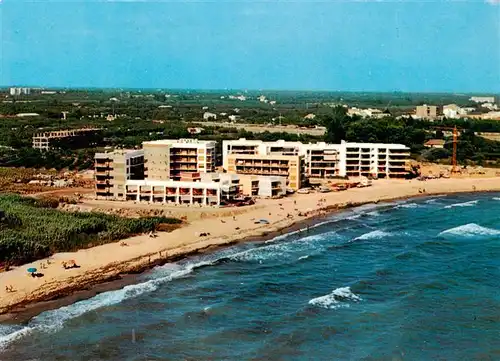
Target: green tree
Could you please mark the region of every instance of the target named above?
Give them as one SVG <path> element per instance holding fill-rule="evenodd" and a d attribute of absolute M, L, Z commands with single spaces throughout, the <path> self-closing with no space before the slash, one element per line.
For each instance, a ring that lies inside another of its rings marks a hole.
<path fill-rule="evenodd" d="M 347 123 L 349 119 L 346 108 L 342 106 L 337 106 L 333 108 L 331 113 L 325 116 L 322 120 L 323 125 L 325 126 L 327 130 L 325 140 L 331 143 L 339 143 L 343 140 L 345 140 L 347 135 L 346 130 Z"/>

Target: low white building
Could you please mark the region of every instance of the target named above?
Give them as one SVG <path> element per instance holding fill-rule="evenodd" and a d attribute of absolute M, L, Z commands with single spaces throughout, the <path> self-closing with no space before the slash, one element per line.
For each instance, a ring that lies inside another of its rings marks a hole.
<path fill-rule="evenodd" d="M 233 185 L 210 181 L 210 182 L 171 181 L 164 181 L 144 179 L 142 180 L 127 180 L 125 184 L 125 194 L 126 200 L 145 201 L 155 203 L 166 203 L 191 205 L 196 204 L 206 206 L 211 205 L 218 206 L 224 198 L 231 199 L 238 194 L 238 187 Z"/>
<path fill-rule="evenodd" d="M 206 120 L 212 120 L 210 119 L 216 120 L 217 118 L 217 114 L 209 112 L 205 112 L 203 115 L 203 119 Z"/>
<path fill-rule="evenodd" d="M 467 115 L 467 111 L 464 109 L 455 104 L 451 104 L 447 105 L 443 105 L 443 114 L 445 117 L 455 119 L 460 118 L 466 115 Z"/>
<path fill-rule="evenodd" d="M 493 96 L 473 96 L 468 100 L 478 103 L 495 103 L 495 97 Z"/>
<path fill-rule="evenodd" d="M 488 109 L 492 111 L 494 111 L 498 109 L 498 108 L 497 104 L 492 103 L 488 102 L 489 103 L 485 103 L 481 104 L 481 107 Z"/>
<path fill-rule="evenodd" d="M 371 117 L 380 118 L 384 116 L 384 114 L 381 110 L 377 109 L 367 108 L 369 109 L 364 109 L 353 107 L 354 108 L 349 108 L 347 112 L 348 115 L 352 116 L 354 115 L 364 117 L 362 118 Z"/>

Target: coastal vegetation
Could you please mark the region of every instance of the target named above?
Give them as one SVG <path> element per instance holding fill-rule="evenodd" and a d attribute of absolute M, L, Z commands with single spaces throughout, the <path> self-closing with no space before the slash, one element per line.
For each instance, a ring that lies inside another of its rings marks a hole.
<path fill-rule="evenodd" d="M 182 222 L 178 219 L 164 217 L 126 218 L 94 212 L 68 212 L 55 209 L 58 205 L 58 201 L 26 197 L 10 194 L 1 194 L 0 199 L 0 263 L 13 265 L 26 263 L 49 256 L 56 252 L 73 251 L 119 240 L 133 235 L 156 230 L 161 225 L 167 224 L 174 227 Z"/>
<path fill-rule="evenodd" d="M 459 137 L 458 159 L 461 164 L 473 163 L 481 165 L 500 166 L 500 142 L 481 138 L 480 133 L 500 133 L 500 122 L 493 120 L 467 119 L 445 119 L 430 121 L 398 117 L 413 111 L 416 104 L 446 104 L 453 103 L 463 106 L 473 106 L 468 95 L 440 94 L 306 92 L 264 92 L 267 103 L 256 100 L 261 93 L 241 93 L 248 99 L 241 101 L 229 97 L 239 92 L 223 91 L 163 91 L 73 90 L 50 95 L 32 94 L 0 103 L 0 112 L 3 116 L 0 126 L 0 166 L 79 170 L 92 168 L 94 152 L 116 147 L 121 148 L 140 147 L 143 141 L 169 138 L 198 138 L 217 141 L 220 148 L 221 141 L 242 138 L 270 141 L 278 139 L 307 142 L 324 141 L 338 142 L 342 140 L 361 142 L 384 142 L 403 143 L 411 148 L 413 159 L 434 161 L 450 162 L 451 137 L 445 137 L 440 129 L 457 126 L 463 135 Z M 85 145 L 77 149 L 74 145 L 62 144 L 54 149 L 44 152 L 32 148 L 32 136 L 37 133 L 51 130 L 76 128 L 91 127 L 102 129 Z M 327 129 L 325 137 L 281 132 L 252 133 L 244 129 L 238 129 L 228 123 L 215 126 L 204 123 L 203 115 L 206 111 L 216 114 L 218 122 L 228 122 L 228 117 L 235 116 L 237 122 L 272 125 L 291 125 L 308 128 L 322 126 Z M 365 118 L 347 115 L 345 107 L 340 104 L 361 108 L 373 107 L 383 111 L 381 118 Z M 446 138 L 445 150 L 427 150 L 423 144 L 431 138 Z M 17 117 L 17 113 L 36 113 L 40 115 L 26 118 Z M 200 127 L 204 128 L 197 134 L 190 134 L 188 127 Z M 114 115 L 112 120 L 107 120 L 107 115 Z"/>

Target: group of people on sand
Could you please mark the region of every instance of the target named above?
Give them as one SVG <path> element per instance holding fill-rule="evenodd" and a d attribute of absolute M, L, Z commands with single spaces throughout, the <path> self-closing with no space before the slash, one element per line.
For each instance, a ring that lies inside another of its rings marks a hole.
<path fill-rule="evenodd" d="M 13 288 L 13 286 L 12 285 L 7 285 L 6 284 L 5 289 L 7 293 L 12 293 L 17 291 Z"/>
<path fill-rule="evenodd" d="M 65 269 L 80 268 L 80 266 L 76 264 L 77 263 L 73 260 L 69 260 L 71 261 L 63 261 L 62 264 L 63 268 Z"/>

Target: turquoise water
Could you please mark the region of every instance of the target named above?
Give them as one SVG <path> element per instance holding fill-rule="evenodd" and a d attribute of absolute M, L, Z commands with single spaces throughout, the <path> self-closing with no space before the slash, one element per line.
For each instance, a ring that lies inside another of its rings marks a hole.
<path fill-rule="evenodd" d="M 500 194 L 470 194 L 466 195 L 428 198 L 382 205 L 370 205 L 333 215 L 309 230 L 281 236 L 266 242 L 241 245 L 211 254 L 159 267 L 144 275 L 141 283 L 101 294 L 91 299 L 38 315 L 26 325 L 0 326 L 0 360 L 396 360 L 500 360 Z"/>

